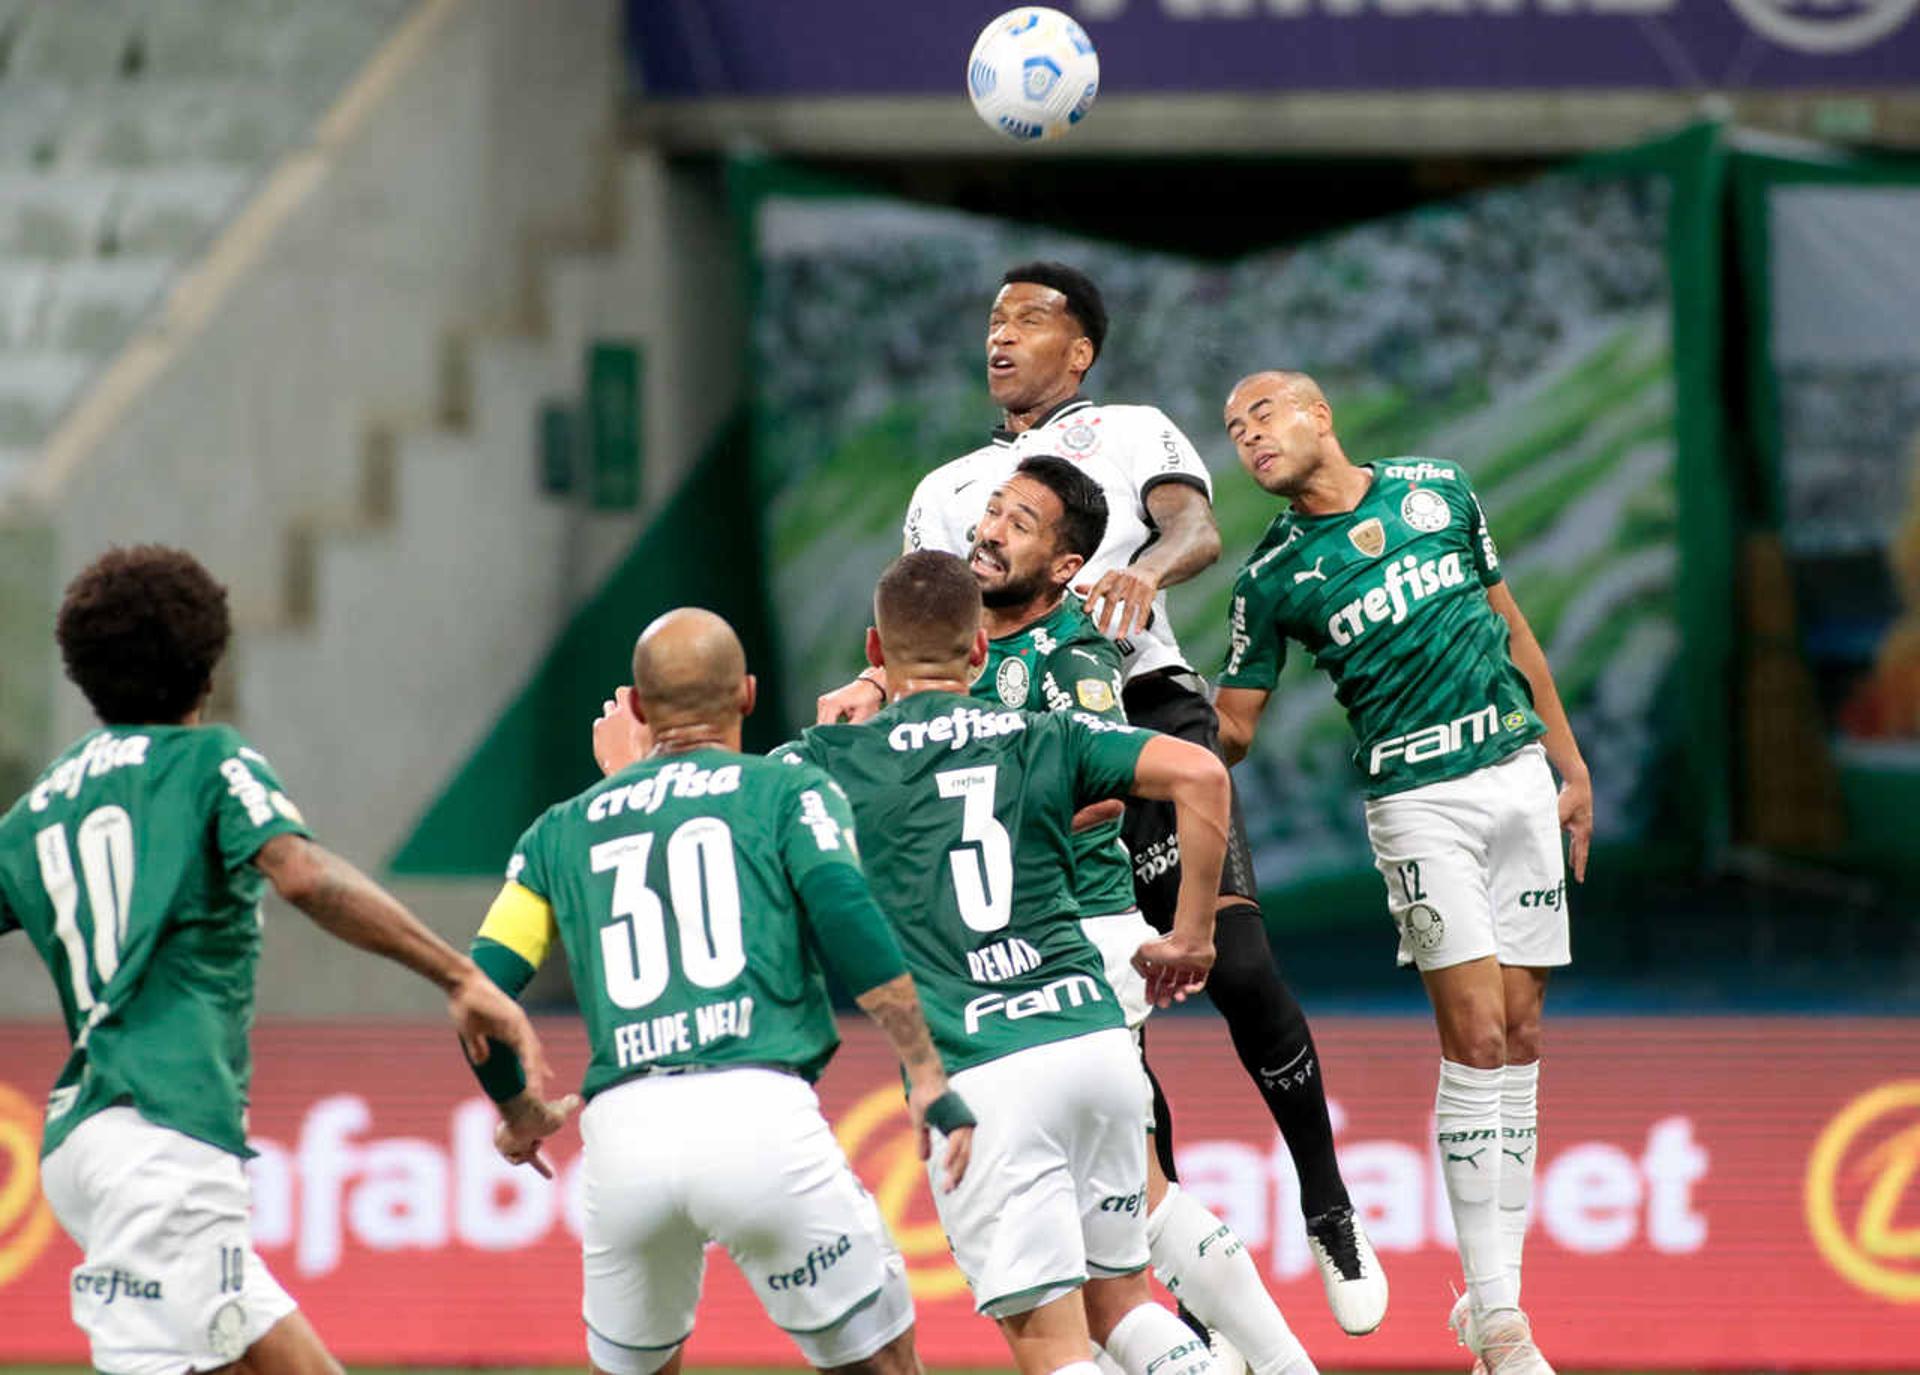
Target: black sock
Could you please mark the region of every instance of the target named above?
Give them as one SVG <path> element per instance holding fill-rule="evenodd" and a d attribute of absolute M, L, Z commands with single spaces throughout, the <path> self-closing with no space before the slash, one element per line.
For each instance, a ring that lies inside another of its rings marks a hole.
<path fill-rule="evenodd" d="M 1300 1182 L 1302 1214 L 1310 1218 L 1350 1203 L 1337 1162 L 1319 1062 L 1304 1012 L 1275 967 L 1260 909 L 1248 901 L 1221 908 L 1215 930 L 1216 960 L 1206 990 L 1225 1019 L 1241 1063 L 1258 1088 L 1289 1150 Z"/>

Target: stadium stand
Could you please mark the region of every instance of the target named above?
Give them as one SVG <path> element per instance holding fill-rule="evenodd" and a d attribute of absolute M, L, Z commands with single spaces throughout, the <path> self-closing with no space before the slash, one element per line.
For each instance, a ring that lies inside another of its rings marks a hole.
<path fill-rule="evenodd" d="M 0 307 L 0 488 L 23 466 L 87 384 L 162 297 L 171 281 L 234 212 L 274 160 L 295 146 L 407 8 L 407 0 L 342 0 L 324 5 L 296 5 L 287 0 L 87 0 L 12 0 L 0 7 Z"/>

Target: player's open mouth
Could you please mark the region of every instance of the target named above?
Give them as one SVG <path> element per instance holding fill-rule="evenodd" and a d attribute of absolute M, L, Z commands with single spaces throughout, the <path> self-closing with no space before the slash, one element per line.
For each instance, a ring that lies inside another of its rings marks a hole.
<path fill-rule="evenodd" d="M 1004 375 L 1009 374 L 1015 370 L 1017 365 L 1011 355 L 1000 351 L 996 351 L 989 354 L 989 366 L 990 372 Z"/>
<path fill-rule="evenodd" d="M 1277 461 L 1278 455 L 1271 451 L 1260 451 L 1253 456 L 1253 467 L 1256 472 L 1264 472 Z"/>
<path fill-rule="evenodd" d="M 1003 573 L 1007 570 L 1005 562 L 983 547 L 976 547 L 972 553 L 969 564 L 976 570 L 991 573 Z"/>

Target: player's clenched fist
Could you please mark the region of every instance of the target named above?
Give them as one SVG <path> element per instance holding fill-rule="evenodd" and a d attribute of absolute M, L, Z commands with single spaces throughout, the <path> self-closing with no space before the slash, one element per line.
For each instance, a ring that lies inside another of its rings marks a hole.
<path fill-rule="evenodd" d="M 1146 980 L 1148 1000 L 1155 1005 L 1164 1008 L 1202 990 L 1215 960 L 1215 948 L 1211 941 L 1190 940 L 1177 932 L 1142 943 L 1132 959 L 1133 966 Z"/>
<path fill-rule="evenodd" d="M 817 698 L 816 724 L 857 723 L 863 722 L 875 715 L 886 703 L 885 689 L 874 678 L 863 675 L 842 687 Z"/>

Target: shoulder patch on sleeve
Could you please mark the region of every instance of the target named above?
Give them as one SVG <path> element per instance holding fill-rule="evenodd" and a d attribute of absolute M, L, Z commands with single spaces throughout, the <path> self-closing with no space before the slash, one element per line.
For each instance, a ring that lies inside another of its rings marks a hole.
<path fill-rule="evenodd" d="M 1084 678 L 1077 681 L 1075 687 L 1075 697 L 1081 707 L 1090 712 L 1107 712 L 1115 706 L 1115 700 L 1111 683 L 1103 678 Z"/>

